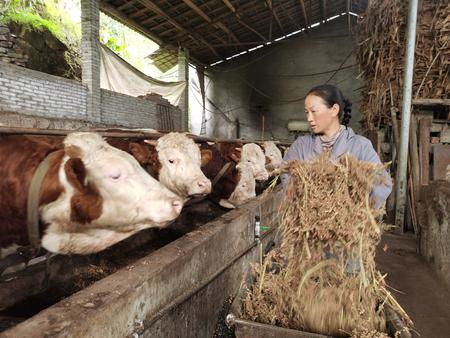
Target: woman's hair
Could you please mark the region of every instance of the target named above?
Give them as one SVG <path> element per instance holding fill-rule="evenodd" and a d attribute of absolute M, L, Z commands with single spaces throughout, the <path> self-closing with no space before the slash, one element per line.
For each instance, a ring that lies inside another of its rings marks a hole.
<path fill-rule="evenodd" d="M 348 123 L 350 122 L 351 116 L 351 109 L 352 103 L 342 93 L 340 89 L 332 85 L 328 84 L 323 84 L 325 85 L 320 85 L 313 88 L 307 93 L 307 96 L 311 94 L 321 97 L 325 104 L 330 108 L 335 104 L 339 105 L 339 117 L 342 124 L 347 127 Z"/>

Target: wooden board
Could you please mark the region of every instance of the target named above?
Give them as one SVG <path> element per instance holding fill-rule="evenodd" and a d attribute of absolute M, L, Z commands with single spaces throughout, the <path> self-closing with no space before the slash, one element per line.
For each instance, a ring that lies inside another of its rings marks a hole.
<path fill-rule="evenodd" d="M 429 154 L 430 150 L 430 138 L 431 118 L 423 118 L 419 120 L 419 151 L 420 173 L 420 181 L 421 185 L 429 185 L 429 176 L 430 158 Z"/>
<path fill-rule="evenodd" d="M 442 144 L 432 144 L 433 154 L 433 180 L 440 180 L 445 179 L 446 171 L 447 166 L 450 164 L 450 145 Z"/>
<path fill-rule="evenodd" d="M 290 338 L 333 338 L 328 336 L 295 330 L 268 325 L 240 319 L 234 320 L 235 330 L 235 334 L 237 338 L 252 338 L 256 337 L 261 338 L 275 338 L 279 337 Z"/>

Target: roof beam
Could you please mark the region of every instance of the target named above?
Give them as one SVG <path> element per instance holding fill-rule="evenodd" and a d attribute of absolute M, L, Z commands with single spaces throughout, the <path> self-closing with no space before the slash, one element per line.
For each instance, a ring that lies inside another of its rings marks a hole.
<path fill-rule="evenodd" d="M 246 46 L 263 45 L 267 42 L 264 41 L 256 41 L 252 42 L 248 42 L 232 43 L 227 43 L 213 44 L 214 47 L 227 47 L 232 46 L 230 47 L 237 46 Z"/>
<path fill-rule="evenodd" d="M 198 37 L 193 33 L 190 32 L 173 19 L 168 15 L 159 7 L 150 0 L 138 0 L 136 1 L 140 3 L 156 14 L 162 17 L 179 30 L 190 36 L 195 40 L 197 40 L 201 42 L 205 45 L 213 52 L 216 57 L 222 58 L 222 56 L 206 41 L 202 38 L 198 36 Z"/>
<path fill-rule="evenodd" d="M 128 16 L 119 11 L 104 0 L 100 0 L 99 5 L 100 10 L 114 19 L 118 21 L 143 35 L 155 42 L 159 45 L 169 50 L 173 50 L 176 52 L 179 50 L 171 44 L 164 41 L 152 32 L 142 26 L 134 20 L 129 18 Z M 190 56 L 190 60 L 199 65 L 205 64 L 191 55 Z"/>
<path fill-rule="evenodd" d="M 268 41 L 267 38 L 260 33 L 255 29 L 250 26 L 243 21 L 242 22 L 240 14 L 237 11 L 235 7 L 228 1 L 230 0 L 222 0 L 226 6 L 230 9 L 230 11 L 234 13 L 235 16 L 237 21 L 243 26 L 247 28 L 247 29 L 251 31 L 266 42 Z"/>
<path fill-rule="evenodd" d="M 285 34 L 285 33 L 278 16 L 274 9 L 273 8 L 272 0 L 265 0 L 266 4 L 268 7 L 272 15 L 275 19 L 283 34 L 284 36 Z"/>
<path fill-rule="evenodd" d="M 112 17 L 116 20 L 137 31 L 141 33 L 160 45 L 164 45 L 164 42 L 157 36 L 152 32 L 147 29 L 143 28 L 141 25 L 131 18 L 110 5 L 104 0 L 99 1 L 99 9 Z"/>
<path fill-rule="evenodd" d="M 190 0 L 183 0 L 183 2 L 187 5 L 195 12 L 204 19 L 212 26 L 215 28 L 219 28 L 220 29 L 229 35 L 234 41 L 239 42 L 240 42 L 236 35 L 222 23 L 220 22 L 215 22 L 200 8 L 196 5 Z"/>
<path fill-rule="evenodd" d="M 321 0 L 321 8 L 323 21 L 325 21 L 327 18 L 327 0 Z"/>
<path fill-rule="evenodd" d="M 238 19 L 240 19 L 240 15 L 237 11 L 235 7 L 233 6 L 229 0 L 223 0 L 224 4 L 231 10 L 229 11 L 232 11 Z"/>
<path fill-rule="evenodd" d="M 306 29 L 309 25 L 309 22 L 307 16 L 305 7 L 304 0 L 299 0 L 301 7 L 302 13 L 305 23 L 305 24 Z"/>

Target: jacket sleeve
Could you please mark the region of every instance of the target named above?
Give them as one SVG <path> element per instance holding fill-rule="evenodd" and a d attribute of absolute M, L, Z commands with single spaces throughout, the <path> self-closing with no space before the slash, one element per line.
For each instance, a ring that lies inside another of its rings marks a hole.
<path fill-rule="evenodd" d="M 379 174 L 381 177 L 381 182 L 373 187 L 370 196 L 370 200 L 375 208 L 382 208 L 384 205 L 392 190 L 392 180 L 389 174 L 385 169 Z M 377 164 L 381 164 L 381 162 L 378 155 L 374 149 L 370 140 L 364 138 L 364 142 L 362 152 L 362 156 L 361 160 L 368 162 Z"/>
<path fill-rule="evenodd" d="M 293 160 L 300 160 L 303 158 L 301 150 L 301 146 L 302 142 L 301 138 L 299 137 L 291 146 L 283 158 L 283 163 L 286 163 Z M 281 182 L 284 188 L 285 186 L 286 188 L 288 180 L 289 176 L 288 174 L 282 174 L 281 177 Z"/>

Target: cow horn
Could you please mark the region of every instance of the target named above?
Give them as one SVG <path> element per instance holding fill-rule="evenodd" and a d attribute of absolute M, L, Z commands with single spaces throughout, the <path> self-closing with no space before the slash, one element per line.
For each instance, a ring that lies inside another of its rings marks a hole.
<path fill-rule="evenodd" d="M 239 148 L 235 148 L 236 151 L 241 152 L 242 150 L 242 149 L 240 146 Z"/>
<path fill-rule="evenodd" d="M 157 146 L 157 140 L 149 139 L 145 139 L 144 142 L 151 145 L 156 146 Z"/>

